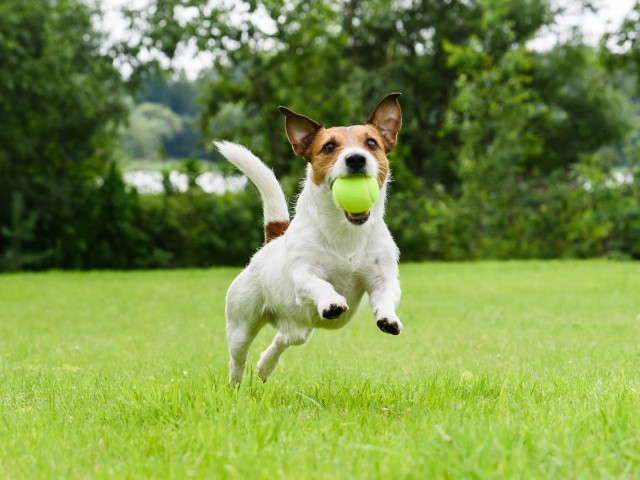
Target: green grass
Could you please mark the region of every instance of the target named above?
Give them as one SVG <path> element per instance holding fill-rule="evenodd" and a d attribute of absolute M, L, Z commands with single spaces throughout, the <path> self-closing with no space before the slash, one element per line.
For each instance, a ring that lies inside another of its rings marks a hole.
<path fill-rule="evenodd" d="M 238 270 L 16 274 L 0 276 L 0 478 L 365 478 L 638 478 L 640 474 L 640 264 L 587 261 L 402 265 L 401 274 L 404 296 L 399 312 L 406 329 L 398 338 L 380 333 L 366 307 L 352 323 L 338 332 L 317 331 L 307 346 L 289 349 L 267 385 L 257 381 L 254 367 L 260 351 L 270 342 L 274 330 L 264 329 L 250 353 L 251 368 L 240 390 L 228 389 L 223 307 L 225 290 Z"/>

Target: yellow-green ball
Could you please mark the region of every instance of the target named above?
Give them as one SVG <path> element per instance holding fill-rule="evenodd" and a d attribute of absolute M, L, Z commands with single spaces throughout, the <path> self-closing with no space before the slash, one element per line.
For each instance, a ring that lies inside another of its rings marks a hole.
<path fill-rule="evenodd" d="M 378 198 L 379 194 L 379 190 L 377 181 L 375 177 L 360 175 L 348 175 L 336 179 L 332 185 L 332 192 L 333 198 L 337 206 L 343 210 L 351 214 L 364 213 L 370 210 Z"/>

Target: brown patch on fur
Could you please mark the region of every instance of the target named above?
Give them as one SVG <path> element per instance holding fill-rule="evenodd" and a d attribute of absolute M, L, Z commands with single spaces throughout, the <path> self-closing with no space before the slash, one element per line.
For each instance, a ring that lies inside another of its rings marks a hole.
<path fill-rule="evenodd" d="M 344 148 L 343 132 L 341 130 L 347 130 L 342 127 L 332 127 L 334 128 L 324 129 L 318 132 L 314 138 L 309 150 L 310 154 L 309 160 L 312 166 L 311 179 L 315 185 L 320 185 L 323 183 L 327 173 L 335 163 L 342 148 Z M 322 150 L 329 141 L 335 144 L 335 149 L 330 153 L 326 153 Z"/>
<path fill-rule="evenodd" d="M 270 241 L 283 235 L 287 229 L 290 223 L 287 219 L 282 221 L 270 221 L 265 224 L 265 235 L 264 246 Z"/>

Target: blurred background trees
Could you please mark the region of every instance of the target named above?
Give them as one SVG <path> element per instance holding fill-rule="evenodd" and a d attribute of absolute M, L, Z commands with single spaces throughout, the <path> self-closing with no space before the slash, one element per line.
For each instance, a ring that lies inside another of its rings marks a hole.
<path fill-rule="evenodd" d="M 83 4 L 75 0 L 37 1 L 4 0 L 0 5 L 0 221 L 1 230 L 0 250 L 4 255 L 6 265 L 12 269 L 33 266 L 55 266 L 82 267 L 87 238 L 80 233 L 91 222 L 94 211 L 85 201 L 94 194 L 97 178 L 107 170 L 118 139 L 117 127 L 126 117 L 123 82 L 110 56 L 102 53 L 102 37 L 94 30 L 90 10 Z"/>
<path fill-rule="evenodd" d="M 98 13 L 77 2 L 30 2 L 7 0 L 0 5 L 0 201 L 0 249 L 4 268 L 127 268 L 245 263 L 261 242 L 260 207 L 253 190 L 220 196 L 205 193 L 195 184 L 182 194 L 165 182 L 165 192 L 142 196 L 123 182 L 120 170 L 132 160 L 198 158 L 208 168 L 229 171 L 209 149 L 210 139 L 230 139 L 245 144 L 275 169 L 289 195 L 294 195 L 306 165 L 291 153 L 276 106 L 285 105 L 330 126 L 363 122 L 375 103 L 389 91 L 401 91 L 404 122 L 398 149 L 391 154 L 394 177 L 387 220 L 406 260 L 608 256 L 640 259 L 639 119 L 637 103 L 640 6 L 630 13 L 620 32 L 609 32 L 597 48 L 585 44 L 578 33 L 546 51 L 534 51 L 529 44 L 543 29 L 553 25 L 560 10 L 549 0 L 417 0 L 402 2 L 371 0 L 153 1 L 144 9 L 126 11 L 130 30 L 138 33 L 110 47 L 94 27 Z M 159 66 L 174 58 L 184 44 L 210 54 L 211 66 L 194 79 Z M 125 81 L 114 65 L 129 65 L 132 74 Z M 590 2 L 574 1 L 573 7 L 590 8 Z"/>

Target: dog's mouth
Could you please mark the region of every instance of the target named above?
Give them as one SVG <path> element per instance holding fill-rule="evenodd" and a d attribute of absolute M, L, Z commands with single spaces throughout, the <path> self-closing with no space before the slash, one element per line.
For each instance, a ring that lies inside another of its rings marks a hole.
<path fill-rule="evenodd" d="M 370 212 L 356 213 L 350 213 L 345 211 L 345 216 L 349 222 L 355 225 L 361 225 L 365 223 L 366 223 L 370 216 Z"/>

